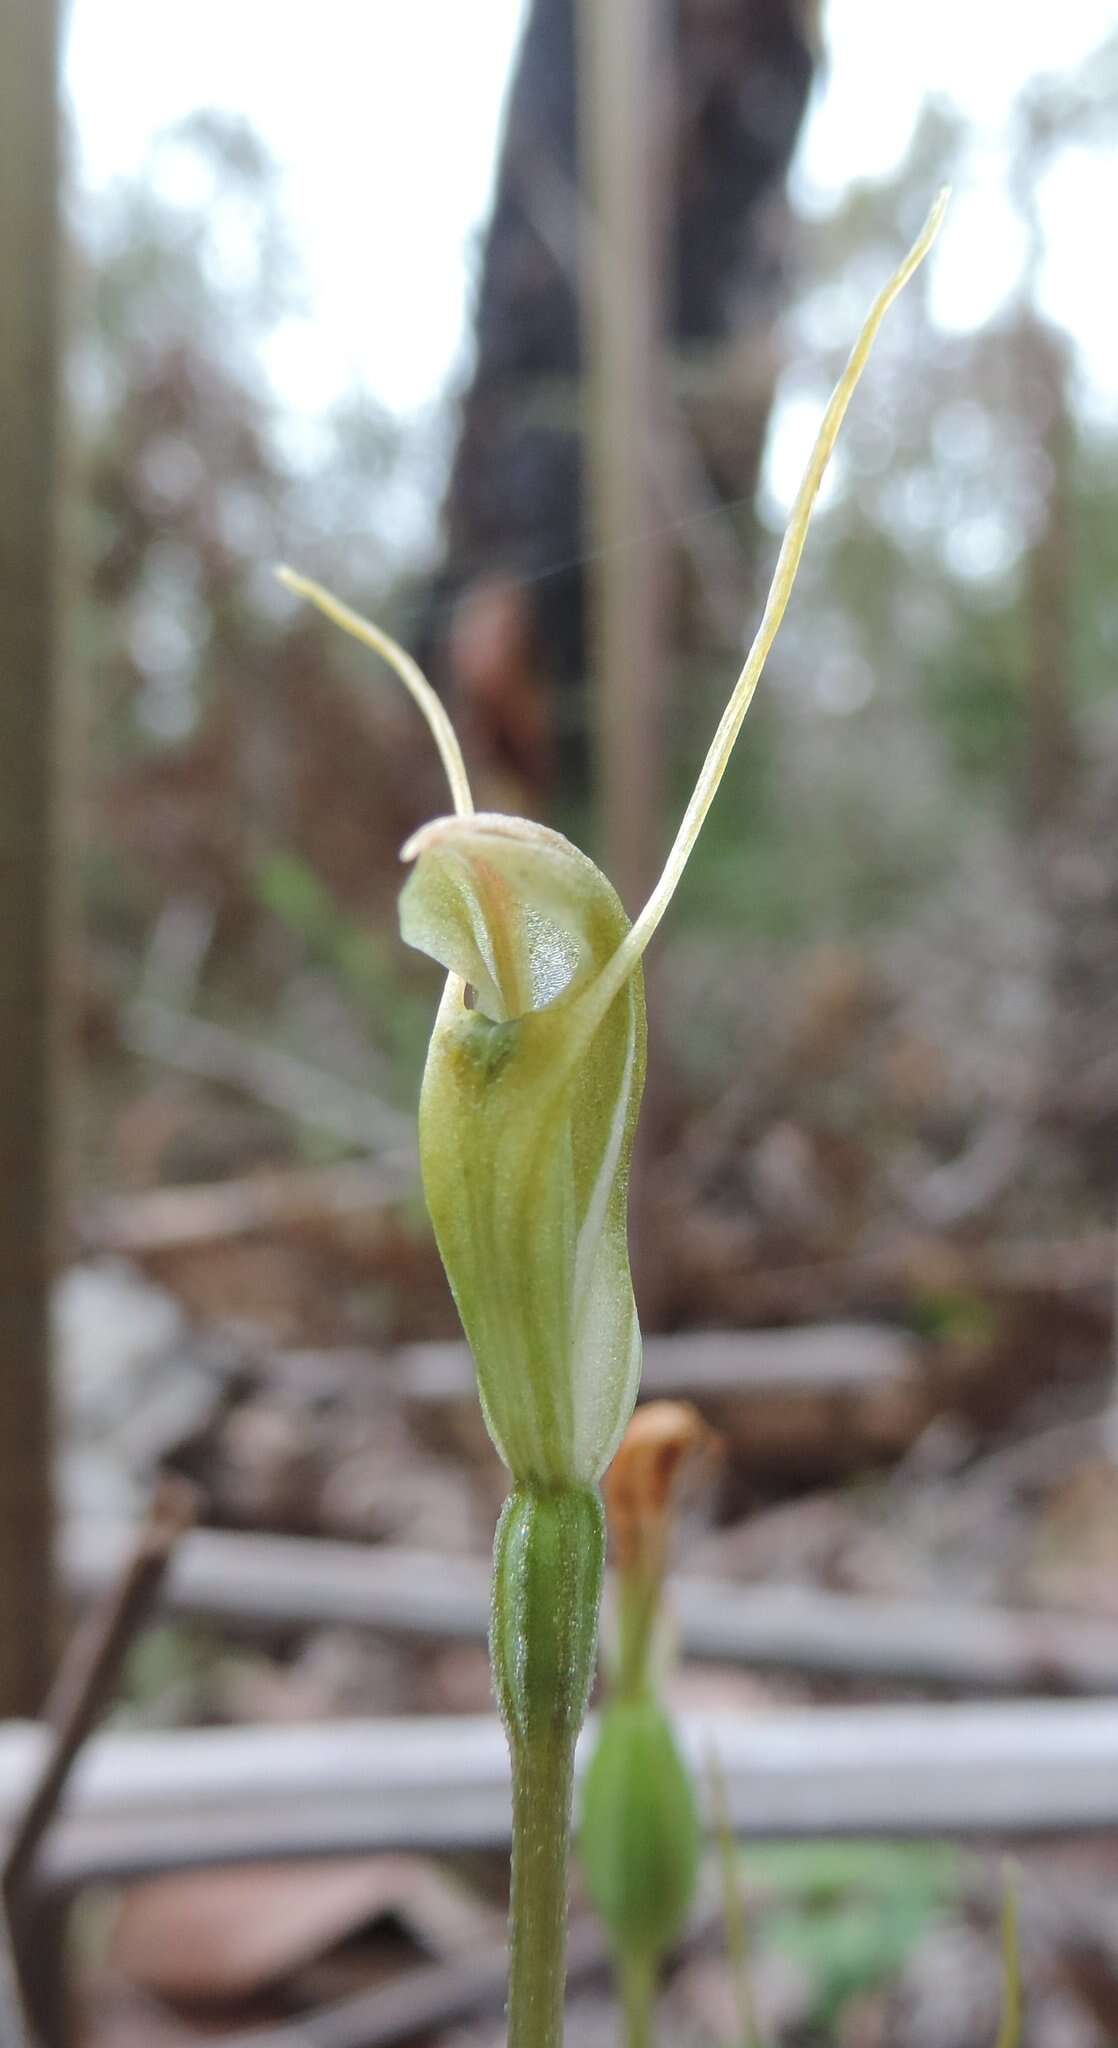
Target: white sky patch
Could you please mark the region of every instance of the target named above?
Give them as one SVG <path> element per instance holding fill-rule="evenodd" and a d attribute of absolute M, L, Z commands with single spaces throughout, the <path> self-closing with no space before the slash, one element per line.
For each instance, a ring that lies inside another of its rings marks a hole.
<path fill-rule="evenodd" d="M 314 0 L 72 0 L 67 75 L 83 178 L 93 188 L 137 171 L 156 132 L 200 107 L 234 110 L 251 122 L 280 166 L 289 230 L 307 279 L 307 316 L 285 323 L 270 348 L 266 365 L 283 399 L 296 410 L 315 411 L 355 384 L 395 411 L 411 413 L 436 398 L 463 359 L 476 237 L 489 203 L 503 97 L 527 0 Z M 1024 256 L 1023 239 L 1006 197 L 1007 129 L 1014 98 L 1030 75 L 1074 69 L 1113 24 L 1113 0 L 1061 0 L 1058 6 L 1001 7 L 960 0 L 920 8 L 890 0 L 829 0 L 823 12 L 828 55 L 794 171 L 793 195 L 806 212 L 825 217 L 851 179 L 879 179 L 898 168 L 925 99 L 941 95 L 974 124 L 966 171 L 932 262 L 930 303 L 936 322 L 957 330 L 979 325 L 1013 292 Z M 1042 211 L 1048 246 L 1040 277 L 1043 308 L 1076 337 L 1091 417 L 1118 419 L 1118 349 L 1114 348 L 1113 269 L 1099 245 L 1118 212 L 1118 146 L 1066 153 L 1043 180 Z M 786 504 L 803 394 L 793 393 L 778 414 L 769 479 L 771 498 Z"/>
<path fill-rule="evenodd" d="M 1113 0 L 1059 0 L 1059 5 L 995 5 L 986 0 L 937 0 L 934 6 L 895 4 L 895 0 L 829 0 L 824 9 L 824 38 L 828 57 L 816 105 L 797 160 L 796 191 L 802 205 L 826 212 L 836 192 L 852 178 L 880 179 L 895 171 L 903 158 L 921 102 L 938 96 L 950 101 L 980 133 L 1000 129 L 1024 80 L 1039 72 L 1063 72 L 1075 67 L 1114 26 Z"/>
<path fill-rule="evenodd" d="M 1075 335 L 1084 356 L 1087 373 L 1118 411 L 1118 302 L 1113 256 L 1114 224 L 1118 217 L 1118 140 L 1101 147 L 1068 149 L 1049 169 L 1041 184 L 1040 216 L 1045 233 L 1045 251 L 1040 280 L 1040 298 L 1045 310 Z"/>
<path fill-rule="evenodd" d="M 830 0 L 824 10 L 826 61 L 793 170 L 792 195 L 803 211 L 818 218 L 829 214 L 847 182 L 883 179 L 899 169 L 923 104 L 937 98 L 960 112 L 970 127 L 964 165 L 942 235 L 929 261 L 929 308 L 937 326 L 956 333 L 980 327 L 1004 306 L 1019 282 L 1027 253 L 1026 233 L 1009 197 L 1010 137 L 1014 103 L 1030 77 L 1074 72 L 1115 26 L 1113 0 L 1061 0 L 1058 6 L 993 7 L 978 0 L 938 0 L 934 8 L 891 4 L 891 0 Z M 1118 140 L 1105 145 L 1065 149 L 1041 179 L 1041 218 L 1046 243 L 1037 292 L 1042 311 L 1072 334 L 1079 351 L 1087 406 L 1097 420 L 1118 420 L 1118 376 L 1112 268 L 1099 247 L 1118 211 Z"/>
<path fill-rule="evenodd" d="M 202 107 L 241 113 L 257 130 L 281 170 L 287 223 L 308 283 L 308 316 L 279 337 L 269 368 L 288 402 L 316 407 L 356 382 L 393 409 L 410 412 L 441 389 L 462 345 L 469 295 L 473 239 L 488 207 L 503 98 L 524 1 L 379 0 L 189 0 L 73 0 L 66 71 L 84 181 L 95 188 L 136 172 L 155 133 Z"/>
<path fill-rule="evenodd" d="M 1012 205 L 1004 182 L 963 184 L 953 195 L 949 217 L 950 233 L 945 235 L 931 274 L 929 310 L 936 325 L 948 331 L 961 332 L 977 329 L 999 313 L 1021 283 L 1028 254 L 1027 230 Z"/>

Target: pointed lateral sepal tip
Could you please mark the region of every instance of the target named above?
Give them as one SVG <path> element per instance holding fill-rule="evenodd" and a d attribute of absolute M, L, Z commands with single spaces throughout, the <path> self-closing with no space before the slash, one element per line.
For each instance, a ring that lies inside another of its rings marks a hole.
<path fill-rule="evenodd" d="M 362 645 L 377 653 L 393 670 L 423 714 L 435 742 L 449 783 L 456 813 L 468 816 L 473 810 L 472 795 L 459 744 L 446 709 L 416 662 L 391 636 L 331 594 L 322 585 L 283 564 L 274 571 L 279 582 L 293 594 L 301 597 Z"/>
<path fill-rule="evenodd" d="M 874 300 L 828 404 L 791 510 L 762 617 L 736 684 L 715 733 L 662 874 L 602 983 L 604 1001 L 644 951 L 670 904 L 720 784 L 791 597 L 818 494 L 847 411 L 886 314 L 928 254 L 941 227 L 951 192 L 946 186 L 940 190 L 912 247 Z"/>

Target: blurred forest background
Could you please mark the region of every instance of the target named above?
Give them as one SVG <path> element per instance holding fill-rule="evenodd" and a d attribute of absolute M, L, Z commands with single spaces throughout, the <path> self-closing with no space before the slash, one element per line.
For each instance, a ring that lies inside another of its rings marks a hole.
<path fill-rule="evenodd" d="M 477 228 L 471 338 L 425 405 L 403 408 L 359 378 L 302 411 L 275 365 L 316 308 L 283 174 L 253 116 L 198 106 L 120 176 L 84 177 L 82 74 L 71 76 L 63 527 L 64 669 L 82 724 L 72 775 L 81 918 L 67 964 L 82 1046 L 73 1107 L 72 1263 L 60 1288 L 64 1511 L 97 1526 L 128 1513 L 162 1464 L 200 1481 L 213 1525 L 484 1556 L 501 1482 L 469 1405 L 445 1392 L 410 1403 L 394 1361 L 457 1336 L 418 1190 L 413 1117 L 437 977 L 397 939 L 398 847 L 446 802 L 428 739 L 391 677 L 278 588 L 279 561 L 316 576 L 418 653 L 453 706 L 484 803 L 544 816 L 599 853 L 625 813 L 632 889 L 667 842 L 759 609 L 796 466 L 865 308 L 946 181 L 965 215 L 979 165 L 1001 294 L 980 323 L 936 319 L 938 253 L 891 316 L 853 410 L 781 641 L 652 966 L 653 1076 L 634 1213 L 640 1302 L 649 1332 L 779 1331 L 804 1340 L 783 1378 L 704 1400 L 729 1448 L 689 1566 L 746 1584 L 775 1580 L 856 1595 L 1051 1607 L 1117 1623 L 1118 1483 L 1110 1462 L 1118 1118 L 1118 406 L 1044 280 L 1106 267 L 1107 209 L 1077 202 L 1114 158 L 1118 33 L 1064 72 L 1024 74 L 1004 132 L 983 134 L 948 96 L 926 103 L 893 168 L 797 204 L 796 146 L 827 107 L 829 9 L 771 0 L 680 10 L 652 297 L 660 347 L 645 399 L 646 532 L 658 598 L 639 728 L 603 725 L 594 625 L 618 550 L 598 547 L 584 447 L 572 11 L 536 0 L 510 98 L 489 223 Z M 994 1880 L 934 1850 L 798 1851 L 759 1860 L 758 1996 L 781 2040 L 948 2048 L 989 2034 Z M 404 1649 L 341 1628 L 294 1631 L 265 1651 L 181 1622 L 146 1635 L 133 1656 L 128 1711 L 142 1722 L 487 1709 L 481 1648 Z M 1030 2041 L 1093 2048 L 1118 2030 L 1118 1947 L 1089 1920 L 1100 1871 L 1070 1853 L 1060 1878 L 1067 1919 L 1032 1930 L 1044 1961 Z M 903 1655 L 896 1676 L 683 1672 L 682 1702 L 911 1697 Z M 106 1977 L 99 2025 L 127 2027 L 126 1978 L 161 1996 L 175 1973 L 141 1904 Z M 729 1995 L 709 1954 L 694 1955 L 673 1987 L 679 2039 L 716 2039 Z M 874 1324 L 898 1349 L 851 1358 L 833 1381 L 826 1331 Z M 394 192 L 337 193 L 356 265 L 365 210 L 408 206 L 408 166 Z M 667 1378 L 703 1401 L 702 1370 L 678 1351 Z M 167 2041 L 203 2038 L 180 1986 Z M 421 97 L 420 83 L 393 80 L 388 27 L 377 89 Z M 408 299 L 409 273 L 374 279 L 383 299 Z M 438 162 L 416 104 L 417 147 Z"/>
<path fill-rule="evenodd" d="M 513 127 L 456 454 L 461 379 L 415 428 L 358 386 L 317 417 L 294 415 L 266 372 L 269 341 L 306 299 L 274 164 L 244 121 L 204 111 L 153 142 L 147 162 L 74 205 L 66 573 L 73 599 L 69 654 L 86 709 L 81 988 L 91 1055 L 82 1096 L 82 1170 L 89 1188 L 216 1181 L 263 1164 L 352 1154 L 351 1090 L 361 1091 L 361 1153 L 406 1150 L 433 982 L 395 937 L 396 852 L 410 828 L 444 804 L 431 751 L 389 680 L 275 589 L 272 565 L 290 559 L 381 620 L 424 657 L 456 708 L 486 801 L 544 814 L 599 850 L 609 837 L 593 801 L 587 510 L 578 469 L 575 278 L 560 242 L 567 162 L 525 220 L 517 160 L 560 122 L 527 68 Z M 658 1176 L 653 1321 L 745 1314 L 773 1264 L 886 1250 L 944 1225 L 1060 1235 L 1112 1221 L 1118 1154 L 1118 1081 L 1113 1036 L 1118 924 L 1106 831 L 1116 791 L 1114 426 L 1083 387 L 1075 340 L 1036 303 L 1045 249 L 1039 197 L 1051 165 L 1111 143 L 1118 55 L 1111 41 L 1074 76 L 1026 80 L 1005 145 L 1006 201 L 1020 223 L 1020 276 L 993 320 L 972 332 L 939 332 L 921 280 L 898 309 L 852 420 L 781 646 L 661 951 L 656 1018 Z M 694 116 L 682 248 L 710 213 L 711 170 L 738 178 L 743 219 L 709 225 L 702 254 L 677 274 L 653 537 L 673 599 L 661 622 L 661 677 L 623 756 L 661 756 L 647 836 L 662 849 L 720 707 L 771 559 L 780 501 L 753 495 L 767 431 L 779 452 L 812 424 L 865 303 L 942 181 L 966 187 L 973 136 L 946 102 L 926 108 L 895 176 L 850 187 L 819 221 L 795 221 L 780 193 L 817 47 L 779 8 L 757 34 L 788 103 L 758 162 L 718 158 Z M 598 757 L 607 810 L 619 764 Z M 712 55 L 696 41 L 696 101 Z M 433 518 L 454 453 L 442 531 Z"/>

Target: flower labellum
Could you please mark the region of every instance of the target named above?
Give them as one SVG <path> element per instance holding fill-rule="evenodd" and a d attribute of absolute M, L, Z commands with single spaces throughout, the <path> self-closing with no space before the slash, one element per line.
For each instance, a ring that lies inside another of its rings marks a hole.
<path fill-rule="evenodd" d="M 420 1110 L 420 1150 L 425 1192 L 440 1251 L 474 1357 L 487 1426 L 517 1485 L 543 1490 L 595 1487 L 619 1443 L 634 1404 L 640 1372 L 640 1340 L 629 1268 L 626 1231 L 628 1172 L 646 1061 L 642 956 L 671 899 L 718 787 L 790 596 L 816 496 L 846 410 L 884 315 L 936 237 L 947 199 L 941 194 L 913 248 L 872 307 L 827 410 L 791 514 L 760 626 L 712 743 L 661 878 L 631 926 L 612 886 L 592 862 L 558 833 L 524 819 L 475 813 L 461 753 L 444 708 L 413 662 L 393 641 L 313 584 L 285 569 L 281 579 L 389 661 L 424 711 L 442 755 L 455 812 L 421 829 L 402 851 L 414 867 L 401 896 L 404 939 L 437 960 L 448 974 L 428 1053 Z"/>

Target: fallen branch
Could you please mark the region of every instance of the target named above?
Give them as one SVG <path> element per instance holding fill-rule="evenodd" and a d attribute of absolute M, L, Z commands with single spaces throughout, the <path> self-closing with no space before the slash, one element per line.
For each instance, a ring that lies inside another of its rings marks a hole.
<path fill-rule="evenodd" d="M 488 1623 L 489 1567 L 483 1560 L 404 1552 L 378 1546 L 196 1529 L 184 1543 L 161 1591 L 163 1611 L 263 1630 L 337 1626 L 369 1629 L 419 1639 L 481 1640 Z M 79 1524 L 63 1532 L 60 1567 L 65 1587 L 84 1599 L 113 1579 L 129 1541 L 126 1530 L 110 1524 Z"/>
<path fill-rule="evenodd" d="M 164 1479 L 159 1486 L 147 1521 L 127 1548 L 97 1606 L 71 1640 L 44 1711 L 51 1738 L 10 1832 L 0 1872 L 0 1887 L 10 1910 L 18 1905 L 27 1877 L 64 1793 L 83 1746 L 114 1693 L 125 1656 L 152 1607 L 178 1541 L 194 1518 L 197 1504 L 193 1489 L 179 1479 Z"/>
<path fill-rule="evenodd" d="M 691 1657 L 756 1669 L 792 1671 L 858 1680 L 915 1683 L 974 1693 L 1050 1692 L 1108 1696 L 1118 1693 L 1118 1626 L 1059 1613 L 837 1594 L 797 1585 L 752 1587 L 683 1575 L 673 1586 L 683 1650 Z M 254 1631 L 326 1626 L 367 1629 L 407 1638 L 483 1641 L 489 1610 L 489 1567 L 484 1560 L 320 1540 L 198 1530 L 185 1537 L 161 1590 L 164 1609 Z M 113 1524 L 80 1524 L 64 1533 L 61 1576 L 72 1592 L 86 1599 L 114 1580 L 131 1538 Z"/>
<path fill-rule="evenodd" d="M 931 1384 L 922 1369 L 922 1346 L 907 1334 L 879 1323 L 833 1323 L 792 1329 L 700 1331 L 644 1339 L 643 1396 L 687 1399 L 698 1404 L 728 1441 L 736 1467 L 763 1473 L 827 1474 L 894 1457 L 908 1449 L 933 1413 Z M 464 1345 L 447 1342 L 405 1346 L 388 1364 L 400 1398 L 426 1406 L 476 1399 L 469 1354 Z"/>
<path fill-rule="evenodd" d="M 748 1588 L 681 1577 L 674 1585 L 683 1646 L 693 1656 L 749 1667 L 886 1683 L 910 1683 L 972 1693 L 1046 1693 L 1111 1696 L 1118 1692 L 1118 1627 L 1069 1615 L 937 1601 L 889 1600 L 834 1594 L 796 1585 Z"/>
<path fill-rule="evenodd" d="M 645 1337 L 641 1396 L 742 1399 L 772 1396 L 811 1397 L 872 1395 L 881 1392 L 909 1392 L 919 1384 L 920 1347 L 904 1333 L 873 1324 L 833 1324 L 785 1330 L 689 1332 L 685 1335 Z M 468 1348 L 460 1342 L 414 1344 L 400 1349 L 390 1363 L 399 1393 L 417 1402 L 430 1403 L 473 1396 L 474 1376 Z"/>
<path fill-rule="evenodd" d="M 155 1190 L 139 1195 L 104 1197 L 86 1207 L 77 1220 L 81 1249 L 137 1259 L 200 1249 L 245 1238 L 287 1234 L 310 1235 L 344 1232 L 356 1219 L 376 1228 L 401 1191 L 381 1165 L 374 1168 L 363 1162 L 350 1162 L 331 1168 L 290 1170 L 259 1174 L 243 1179 Z"/>
<path fill-rule="evenodd" d="M 496 1717 L 424 1717 L 286 1728 L 250 1727 L 97 1736 L 81 1760 L 66 1812 L 52 1830 L 38 1867 L 39 1884 L 57 1898 L 90 1883 L 191 1867 L 292 1857 L 508 1847 L 508 1762 L 503 1732 Z M 732 1826 L 749 1838 L 841 1835 L 1010 1837 L 1114 1830 L 1118 1823 L 1118 1707 L 1108 1702 L 1024 1702 L 1002 1705 L 797 1710 L 754 1717 L 683 1715 L 681 1734 L 698 1773 L 713 1744 L 724 1774 Z M 11 1723 L 0 1731 L 0 1815 L 17 1807 L 30 1762 L 41 1752 L 42 1731 Z"/>
<path fill-rule="evenodd" d="M 415 1171 L 418 1158 L 413 1118 L 378 1100 L 365 1089 L 313 1067 L 282 1050 L 245 1039 L 219 1024 L 170 1009 L 147 998 L 134 1001 L 125 1012 L 119 1029 L 123 1044 L 144 1057 L 201 1079 L 238 1090 L 295 1121 L 339 1139 L 352 1149 L 392 1155 L 392 1164 Z"/>

